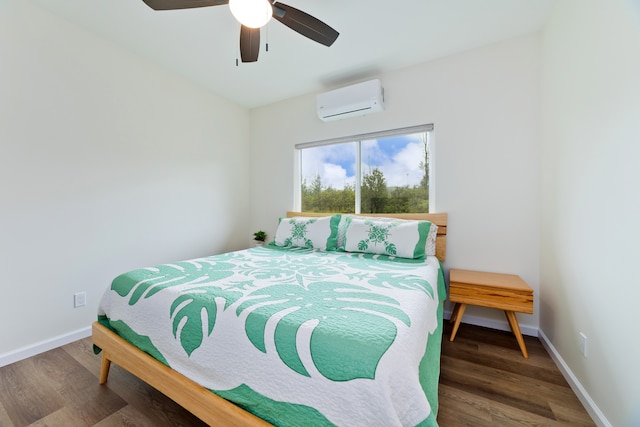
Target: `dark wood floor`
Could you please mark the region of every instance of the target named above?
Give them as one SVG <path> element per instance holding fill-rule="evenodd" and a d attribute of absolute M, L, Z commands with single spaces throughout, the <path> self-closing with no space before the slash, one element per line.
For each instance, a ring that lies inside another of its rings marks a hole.
<path fill-rule="evenodd" d="M 465 324 L 461 325 L 454 342 L 449 342 L 450 326 L 446 321 L 443 339 L 439 393 L 440 405 L 438 421 L 441 426 L 471 426 L 475 427 L 490 426 L 591 426 L 595 425 L 551 358 L 537 338 L 524 336 L 529 356 L 528 360 L 523 357 L 513 334 Z"/>
<path fill-rule="evenodd" d="M 453 344 L 447 340 L 449 326 L 447 322 L 443 341 L 440 389 L 440 406 L 438 421 L 441 426 L 548 426 L 561 425 L 590 426 L 594 425 L 586 412 L 537 338 L 524 337 L 530 356 L 527 360 L 522 357 L 514 337 L 509 333 L 462 324 Z M 83 427 L 88 426 L 203 426 L 202 422 L 157 391 L 113 364 L 107 386 L 98 386 L 99 357 L 93 354 L 91 343 L 88 338 L 25 360 L 0 368 L 0 427 L 45 426 Z"/>

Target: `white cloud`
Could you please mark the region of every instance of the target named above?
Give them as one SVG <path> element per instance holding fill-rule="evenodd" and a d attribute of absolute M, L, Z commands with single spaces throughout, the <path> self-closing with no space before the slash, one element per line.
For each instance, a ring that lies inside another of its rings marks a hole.
<path fill-rule="evenodd" d="M 403 149 L 392 156 L 383 158 L 377 166 L 369 165 L 365 165 L 363 170 L 367 172 L 376 167 L 381 170 L 386 180 L 388 187 L 405 186 L 407 185 L 412 186 L 419 184 L 425 172 L 420 167 L 420 162 L 424 160 L 424 145 L 420 143 L 410 143 Z M 374 150 L 379 156 L 380 149 Z"/>
<path fill-rule="evenodd" d="M 354 144 L 338 144 L 303 150 L 302 169 L 302 175 L 308 184 L 312 183 L 316 176 L 320 176 L 322 184 L 325 188 L 330 186 L 335 189 L 343 189 L 346 184 L 354 185 L 355 179 L 352 172 L 351 175 L 345 166 L 348 165 L 353 171 L 353 166 L 355 155 Z M 337 162 L 343 162 L 339 165 Z"/>
<path fill-rule="evenodd" d="M 339 165 L 329 163 L 325 163 L 324 166 L 323 173 L 321 176 L 323 185 L 326 187 L 331 187 L 335 189 L 343 189 L 345 186 L 345 184 L 353 184 L 356 178 L 352 177 L 348 178 L 346 169 Z"/>

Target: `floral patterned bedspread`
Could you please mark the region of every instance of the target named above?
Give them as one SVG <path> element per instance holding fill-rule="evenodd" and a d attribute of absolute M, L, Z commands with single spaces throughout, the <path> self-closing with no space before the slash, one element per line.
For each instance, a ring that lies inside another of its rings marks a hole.
<path fill-rule="evenodd" d="M 280 248 L 268 246 L 132 271 L 117 277 L 101 299 L 98 320 L 162 362 L 214 392 L 275 425 L 411 426 L 436 424 L 442 308 L 445 291 L 439 263 L 435 256 L 422 260 L 408 260 L 376 255 Z"/>

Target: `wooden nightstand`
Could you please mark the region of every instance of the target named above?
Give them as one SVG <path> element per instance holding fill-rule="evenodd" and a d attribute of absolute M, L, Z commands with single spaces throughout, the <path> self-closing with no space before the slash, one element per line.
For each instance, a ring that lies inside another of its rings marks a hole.
<path fill-rule="evenodd" d="M 528 353 L 519 326 L 515 312 L 533 314 L 533 290 L 517 275 L 481 272 L 455 269 L 450 269 L 450 275 L 449 300 L 455 304 L 450 320 L 455 323 L 450 337 L 450 341 L 454 340 L 467 304 L 500 309 L 504 311 L 511 329 L 515 336 L 524 357 L 528 359 Z"/>

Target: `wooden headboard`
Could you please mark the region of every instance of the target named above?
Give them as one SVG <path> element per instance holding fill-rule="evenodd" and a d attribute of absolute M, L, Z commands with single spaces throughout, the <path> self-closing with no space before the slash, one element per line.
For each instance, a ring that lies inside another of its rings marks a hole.
<path fill-rule="evenodd" d="M 359 214 L 356 216 L 379 217 L 385 217 L 410 220 L 427 220 L 438 226 L 438 229 L 436 241 L 436 257 L 442 262 L 444 262 L 446 258 L 446 242 L 448 215 L 447 213 L 410 213 L 390 214 L 386 213 L 384 214 Z M 301 216 L 312 217 L 325 216 L 334 215 L 331 213 L 299 212 L 287 212 L 287 217 Z"/>

